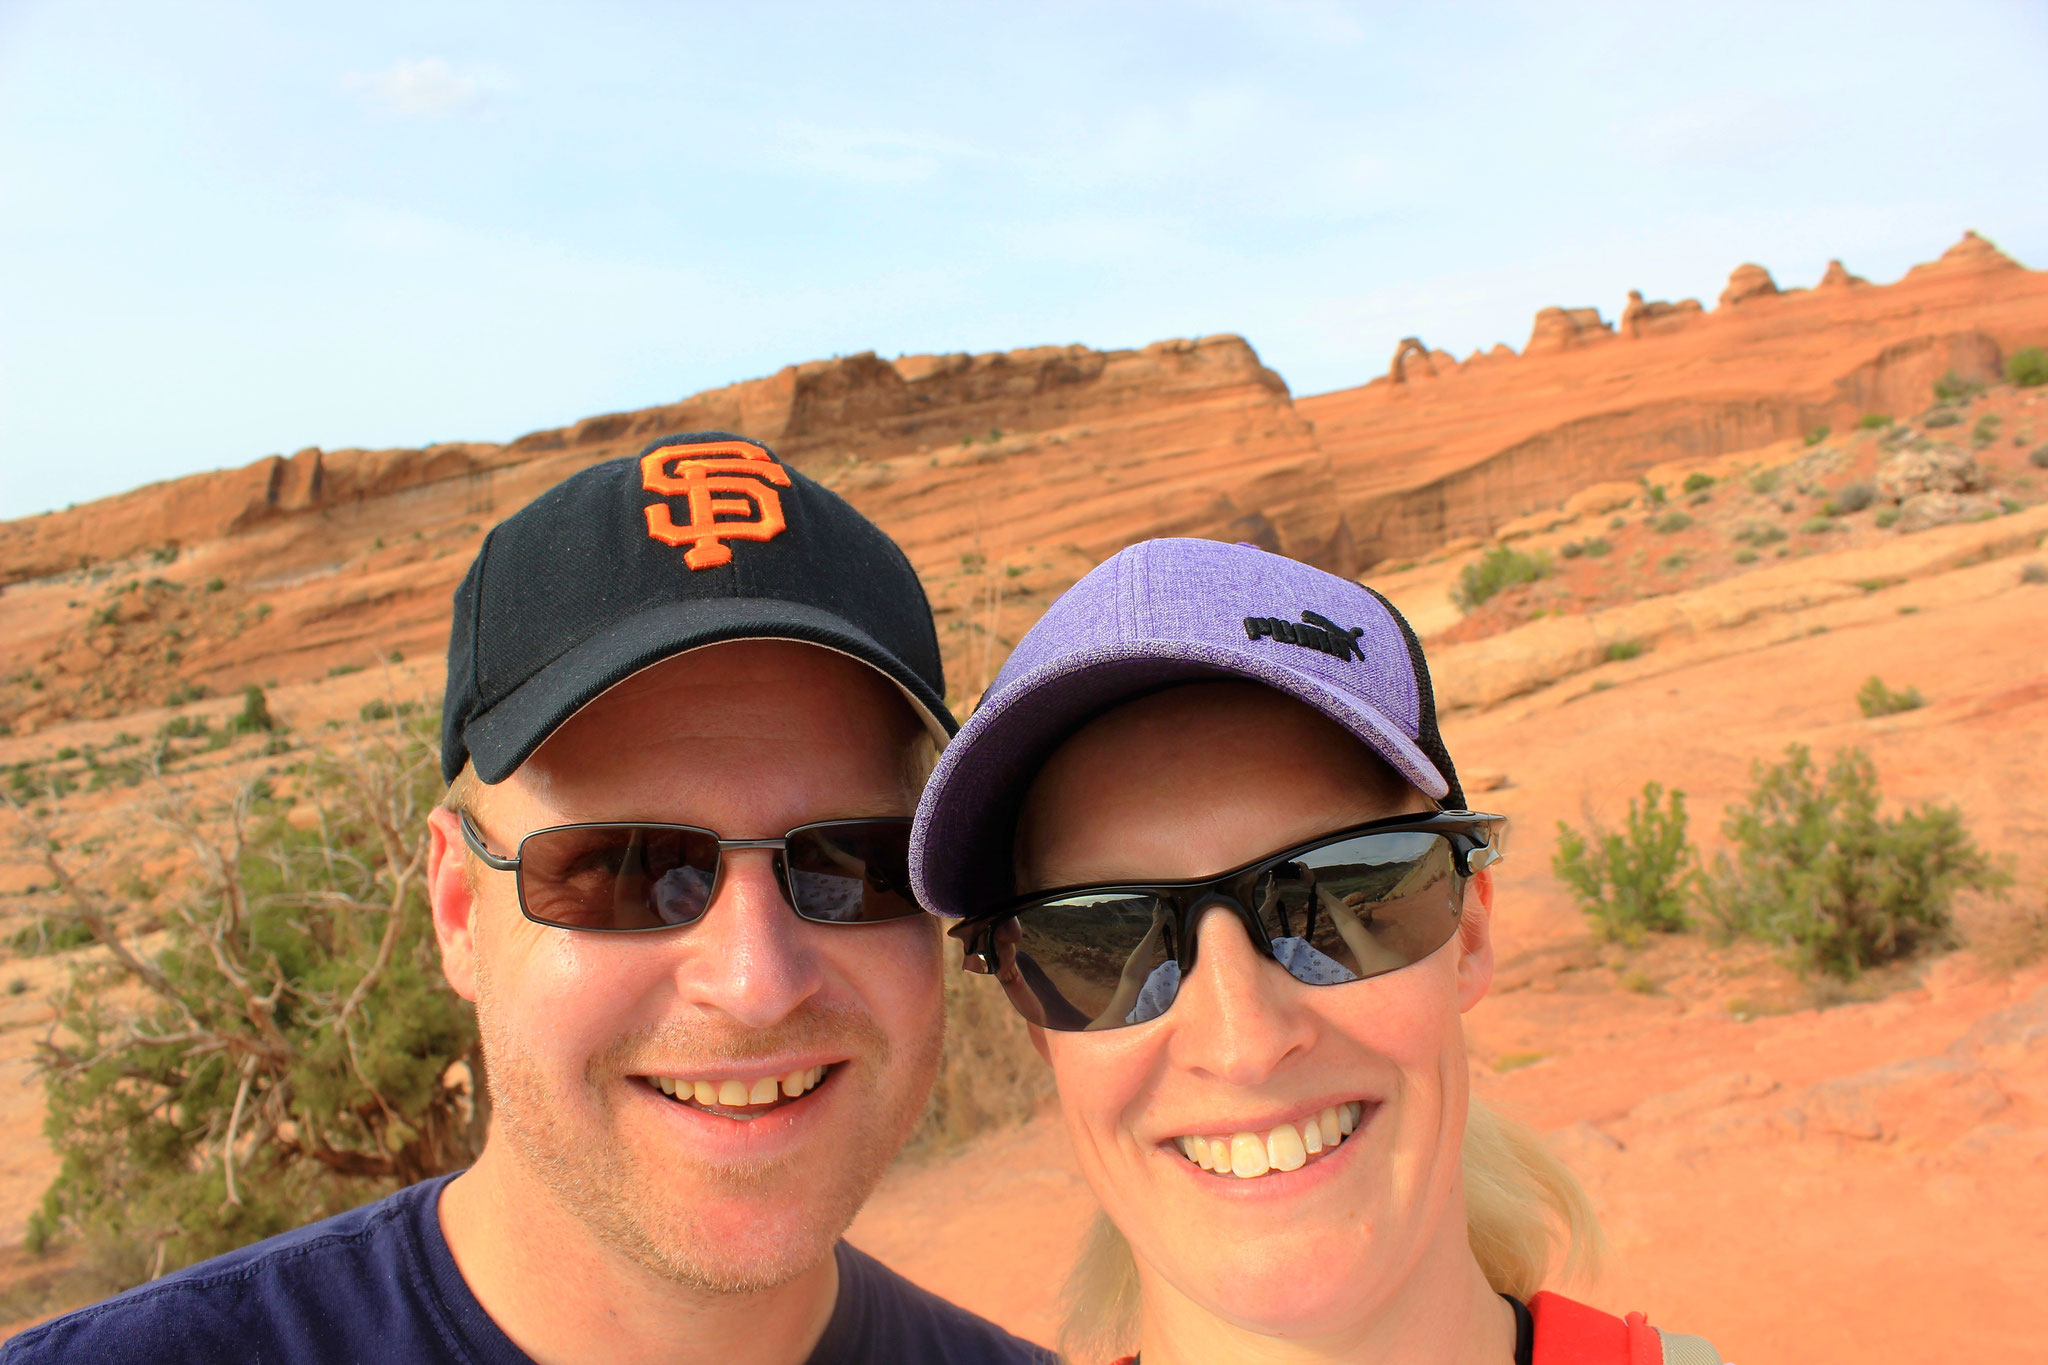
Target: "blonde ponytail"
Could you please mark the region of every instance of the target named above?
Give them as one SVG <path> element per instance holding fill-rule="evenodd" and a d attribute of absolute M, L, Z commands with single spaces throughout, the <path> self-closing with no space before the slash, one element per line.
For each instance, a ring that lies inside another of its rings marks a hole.
<path fill-rule="evenodd" d="M 1475 1099 L 1470 1101 L 1462 1150 L 1468 1236 L 1474 1255 L 1493 1290 L 1525 1300 L 1540 1288 L 1560 1242 L 1564 1277 L 1594 1272 L 1603 1243 L 1592 1205 L 1576 1179 L 1531 1127 L 1503 1117 Z M 1127 1241 L 1105 1215 L 1098 1213 L 1062 1297 L 1064 1315 L 1059 1345 L 1064 1360 L 1093 1363 L 1136 1350 L 1140 1299 L 1137 1269 Z"/>
<path fill-rule="evenodd" d="M 1537 1131 L 1474 1100 L 1470 1104 L 1462 1146 L 1468 1238 L 1474 1254 L 1494 1291 L 1526 1300 L 1543 1286 L 1557 1244 L 1562 1243 L 1561 1279 L 1594 1274 L 1604 1244 L 1591 1202 L 1571 1170 L 1551 1151 Z"/>

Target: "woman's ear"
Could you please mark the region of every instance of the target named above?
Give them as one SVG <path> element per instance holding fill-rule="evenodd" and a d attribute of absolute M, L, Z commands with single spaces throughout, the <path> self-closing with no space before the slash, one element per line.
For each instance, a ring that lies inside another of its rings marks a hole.
<path fill-rule="evenodd" d="M 1491 933 L 1494 887 L 1491 868 L 1477 872 L 1468 883 L 1458 933 L 1461 949 L 1457 970 L 1458 1001 L 1461 1012 L 1469 1011 L 1484 997 L 1490 987 L 1494 969 L 1494 955 Z"/>

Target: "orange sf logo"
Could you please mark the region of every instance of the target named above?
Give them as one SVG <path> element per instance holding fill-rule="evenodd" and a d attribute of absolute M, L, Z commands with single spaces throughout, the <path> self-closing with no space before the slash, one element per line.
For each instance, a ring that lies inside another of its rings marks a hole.
<path fill-rule="evenodd" d="M 643 486 L 648 492 L 687 499 L 687 525 L 675 525 L 668 502 L 659 502 L 644 507 L 650 537 L 671 546 L 689 545 L 683 561 L 692 571 L 726 565 L 734 558 L 728 540 L 771 541 L 787 527 L 776 487 L 790 487 L 790 475 L 765 450 L 750 443 L 734 441 L 664 447 L 641 457 Z"/>

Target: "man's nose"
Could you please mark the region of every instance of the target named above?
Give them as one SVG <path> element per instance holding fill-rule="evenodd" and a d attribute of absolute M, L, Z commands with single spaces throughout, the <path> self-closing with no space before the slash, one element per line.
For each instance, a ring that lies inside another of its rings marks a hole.
<path fill-rule="evenodd" d="M 1165 1017 L 1174 1024 L 1168 1051 L 1175 1065 L 1239 1086 L 1253 1086 L 1267 1081 L 1290 1057 L 1307 1051 L 1314 1041 L 1314 1024 L 1300 997 L 1301 987 L 1278 965 L 1256 950 L 1243 923 L 1224 905 L 1212 905 L 1200 911 L 1195 930 L 1198 957 Z"/>
<path fill-rule="evenodd" d="M 784 1019 L 823 986 L 823 967 L 810 938 L 812 928 L 794 914 L 774 869 L 774 854 L 768 849 L 726 851 L 714 897 L 703 916 L 685 934 L 686 950 L 677 970 L 680 992 L 690 1002 L 724 1013 L 743 1026 L 765 1028 Z"/>

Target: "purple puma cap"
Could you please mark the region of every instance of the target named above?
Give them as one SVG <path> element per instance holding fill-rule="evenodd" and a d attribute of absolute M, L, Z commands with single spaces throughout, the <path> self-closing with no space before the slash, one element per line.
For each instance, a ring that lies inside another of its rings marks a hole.
<path fill-rule="evenodd" d="M 1463 809 L 1465 798 L 1440 735 L 1427 665 L 1412 629 L 1383 596 L 1351 581 L 1252 546 L 1193 539 L 1157 539 L 1133 544 L 1097 567 L 1061 596 L 1020 642 L 972 715 L 942 754 L 919 804 L 910 852 L 913 889 L 925 909 L 951 918 L 991 908 L 1013 895 L 1010 841 L 1025 789 L 1054 748 L 1089 719 L 1122 701 L 1174 682 L 1235 676 L 1266 684 L 1306 703 L 1345 727 L 1443 809 Z"/>

